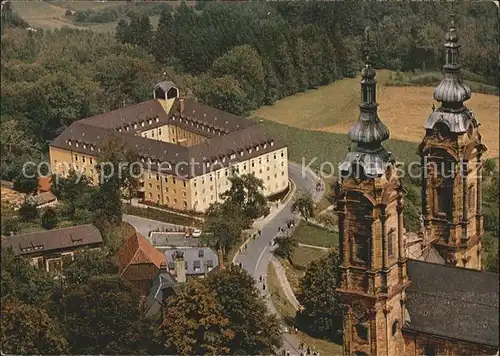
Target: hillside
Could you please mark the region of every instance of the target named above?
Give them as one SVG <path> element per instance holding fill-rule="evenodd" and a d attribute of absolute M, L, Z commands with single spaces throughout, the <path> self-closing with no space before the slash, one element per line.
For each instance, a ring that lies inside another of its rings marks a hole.
<path fill-rule="evenodd" d="M 271 106 L 265 106 L 253 112 L 253 115 L 298 128 L 336 133 L 346 134 L 358 116 L 360 95 L 359 90 L 359 77 L 340 80 L 316 90 L 309 90 L 280 100 Z M 433 97 L 433 88 L 408 86 L 403 87 L 385 86 L 390 80 L 390 70 L 377 70 L 378 87 L 377 100 L 379 104 L 379 114 L 381 118 L 391 131 L 391 138 L 399 140 L 417 143 L 421 141 L 424 131 L 423 126 L 432 109 Z M 474 112 L 481 124 L 481 132 L 484 142 L 488 147 L 487 157 L 498 157 L 498 145 L 499 141 L 498 122 L 499 103 L 498 96 L 474 93 L 467 104 Z"/>

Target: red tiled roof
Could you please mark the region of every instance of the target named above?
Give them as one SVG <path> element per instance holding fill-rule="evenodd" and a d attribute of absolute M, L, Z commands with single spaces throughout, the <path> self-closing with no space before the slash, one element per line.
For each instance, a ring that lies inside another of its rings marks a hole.
<path fill-rule="evenodd" d="M 40 177 L 39 180 L 39 190 L 42 192 L 47 192 L 51 190 L 51 178 L 49 177 Z"/>
<path fill-rule="evenodd" d="M 143 236 L 138 233 L 128 239 L 121 247 L 117 254 L 117 259 L 119 271 L 119 275 L 122 275 L 130 265 L 153 263 L 159 270 L 161 264 L 165 262 L 165 256 L 158 250 Z"/>

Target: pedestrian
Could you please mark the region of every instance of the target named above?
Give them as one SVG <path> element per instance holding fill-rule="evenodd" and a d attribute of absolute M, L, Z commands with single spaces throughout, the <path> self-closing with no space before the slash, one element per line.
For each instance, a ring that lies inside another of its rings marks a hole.
<path fill-rule="evenodd" d="M 309 346 L 308 346 L 306 351 L 306 355 L 310 355 L 311 351 Z"/>
<path fill-rule="evenodd" d="M 259 279 L 259 281 L 262 282 L 262 276 L 260 274 Z"/>

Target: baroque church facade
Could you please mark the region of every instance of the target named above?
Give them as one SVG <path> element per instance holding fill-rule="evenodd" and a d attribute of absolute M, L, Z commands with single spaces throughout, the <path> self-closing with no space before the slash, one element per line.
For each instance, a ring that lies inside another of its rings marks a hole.
<path fill-rule="evenodd" d="M 463 104 L 471 97 L 471 90 L 462 80 L 460 73 L 458 37 L 453 20 L 445 38 L 446 63 L 443 67 L 444 77 L 434 92 L 434 99 L 442 105 L 433 111 L 425 124 L 425 135 L 419 149 L 422 166 L 422 205 L 421 228 L 417 234 L 407 233 L 403 226 L 405 188 L 397 175 L 396 159 L 381 143 L 389 138 L 389 130 L 378 117 L 376 95 L 376 73 L 368 57 L 362 71 L 360 116 L 348 135 L 353 144 L 340 166 L 341 176 L 335 190 L 340 239 L 341 272 L 337 290 L 341 297 L 344 308 L 343 332 L 344 355 L 495 355 L 498 350 L 498 274 L 481 272 L 483 226 L 481 208 L 481 179 L 482 155 L 486 148 L 482 143 L 477 121 L 472 111 Z"/>

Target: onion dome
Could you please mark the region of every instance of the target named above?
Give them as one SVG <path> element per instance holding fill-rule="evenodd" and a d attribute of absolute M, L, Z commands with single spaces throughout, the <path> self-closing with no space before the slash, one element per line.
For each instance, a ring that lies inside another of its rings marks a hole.
<path fill-rule="evenodd" d="M 458 42 L 458 35 L 456 30 L 453 15 L 452 18 L 449 29 L 446 34 L 445 39 L 446 62 L 443 67 L 444 73 L 444 77 L 438 86 L 434 89 L 434 99 L 439 102 L 444 103 L 445 106 L 449 106 L 458 107 L 462 105 L 455 105 L 460 104 L 471 98 L 471 91 L 468 85 L 464 83 L 461 77 L 460 70 L 461 66 L 459 60 L 459 50 L 460 46 Z"/>
<path fill-rule="evenodd" d="M 372 65 L 369 57 L 367 56 L 365 66 L 361 72 L 362 78 L 360 83 L 361 87 L 360 115 L 358 120 L 349 131 L 348 138 L 354 143 L 353 148 L 346 156 L 339 168 L 342 172 L 359 177 L 377 177 L 385 173 L 387 166 L 393 159 L 390 153 L 383 147 L 381 143 L 389 138 L 389 130 L 385 124 L 379 119 L 377 111 L 378 105 L 376 101 L 376 72 Z"/>

